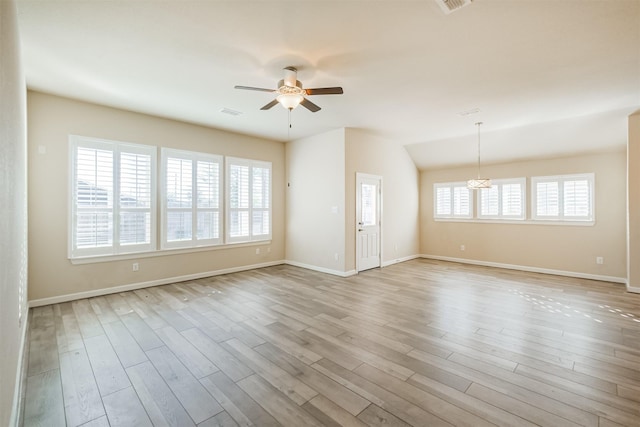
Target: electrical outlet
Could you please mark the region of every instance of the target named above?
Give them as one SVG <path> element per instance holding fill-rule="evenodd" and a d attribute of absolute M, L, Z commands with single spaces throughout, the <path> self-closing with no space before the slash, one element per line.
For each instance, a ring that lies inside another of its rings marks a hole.
<path fill-rule="evenodd" d="M 396 243 L 394 246 L 394 251 L 397 252 L 398 250 L 398 246 Z"/>
<path fill-rule="evenodd" d="M 605 264 L 604 263 L 604 258 L 600 256 L 596 257 L 596 264 L 601 265 Z"/>
<path fill-rule="evenodd" d="M 260 248 L 256 248 L 256 252 L 255 250 L 256 255 L 259 255 L 260 253 Z"/>
<path fill-rule="evenodd" d="M 267 248 L 267 253 L 271 253 L 271 248 L 269 245 Z"/>
<path fill-rule="evenodd" d="M 465 251 L 466 250 L 466 246 L 464 245 L 460 245 L 460 249 L 461 251 Z"/>
<path fill-rule="evenodd" d="M 339 254 L 337 253 L 335 253 L 334 256 L 335 261 L 338 261 L 339 259 Z"/>
<path fill-rule="evenodd" d="M 139 262 L 138 264 L 137 262 L 132 264 L 132 271 L 136 272 L 139 271 Z"/>

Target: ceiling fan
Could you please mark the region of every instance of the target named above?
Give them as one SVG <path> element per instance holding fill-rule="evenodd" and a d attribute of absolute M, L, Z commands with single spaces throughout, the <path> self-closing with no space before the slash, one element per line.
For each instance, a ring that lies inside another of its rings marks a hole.
<path fill-rule="evenodd" d="M 343 89 L 340 87 L 316 88 L 310 89 L 303 89 L 301 82 L 297 80 L 297 68 L 290 66 L 284 68 L 284 79 L 280 80 L 275 90 L 270 89 L 235 85 L 236 89 L 270 92 L 277 94 L 275 99 L 261 108 L 261 110 L 267 110 L 279 103 L 285 108 L 291 110 L 301 105 L 312 112 L 318 112 L 321 108 L 309 100 L 304 96 L 339 94 L 343 94 Z"/>

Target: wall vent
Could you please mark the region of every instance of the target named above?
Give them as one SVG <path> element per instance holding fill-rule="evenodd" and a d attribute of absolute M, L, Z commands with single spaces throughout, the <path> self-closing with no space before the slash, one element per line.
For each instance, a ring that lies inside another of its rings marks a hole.
<path fill-rule="evenodd" d="M 465 6 L 471 4 L 473 0 L 435 0 L 436 2 L 444 12 L 445 14 L 449 14 L 460 9 Z"/>

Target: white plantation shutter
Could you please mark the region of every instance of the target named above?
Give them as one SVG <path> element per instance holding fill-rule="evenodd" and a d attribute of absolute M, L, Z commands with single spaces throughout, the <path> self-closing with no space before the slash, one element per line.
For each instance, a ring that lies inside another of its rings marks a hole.
<path fill-rule="evenodd" d="M 502 179 L 492 180 L 492 187 L 479 190 L 479 218 L 487 219 L 524 220 L 526 217 L 525 202 L 525 189 L 526 178 L 513 178 L 509 179 Z"/>
<path fill-rule="evenodd" d="M 472 208 L 473 200 L 471 191 L 466 187 L 466 183 L 436 183 L 434 186 L 434 218 L 471 218 L 473 214 Z"/>
<path fill-rule="evenodd" d="M 594 221 L 593 198 L 594 174 L 582 174 L 580 175 L 570 175 L 539 177 L 532 177 L 532 184 L 535 210 L 532 217 L 537 220 L 578 221 Z"/>
<path fill-rule="evenodd" d="M 71 169 L 71 205 L 69 257 L 74 258 L 90 256 L 109 255 L 152 250 L 155 243 L 154 235 L 155 209 L 155 188 L 153 182 L 155 171 L 156 152 L 155 147 L 117 142 L 77 136 L 70 136 Z"/>
<path fill-rule="evenodd" d="M 268 240 L 271 238 L 271 163 L 251 160 L 227 157 L 226 161 L 227 177 L 227 216 L 226 231 L 228 243 Z"/>
<path fill-rule="evenodd" d="M 163 172 L 162 179 L 162 222 L 163 226 L 162 241 L 162 248 L 179 248 L 212 245 L 221 243 L 220 199 L 221 188 L 220 172 L 222 161 L 222 156 L 163 148 L 162 153 Z"/>

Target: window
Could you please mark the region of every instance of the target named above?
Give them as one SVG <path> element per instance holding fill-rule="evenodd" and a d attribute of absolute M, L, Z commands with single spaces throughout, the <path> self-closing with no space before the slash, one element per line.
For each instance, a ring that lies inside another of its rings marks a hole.
<path fill-rule="evenodd" d="M 525 196 L 526 178 L 517 178 L 515 179 L 493 180 L 491 188 L 483 189 L 479 189 L 479 207 L 478 218 L 483 219 L 499 219 L 522 220 L 526 218 Z"/>
<path fill-rule="evenodd" d="M 162 184 L 161 188 L 162 206 L 162 248 L 177 248 L 201 246 L 218 244 L 222 242 L 221 233 L 222 222 L 220 217 L 221 195 L 221 173 L 222 157 L 214 155 L 162 148 Z"/>
<path fill-rule="evenodd" d="M 154 179 L 156 166 L 156 148 L 151 146 L 101 140 L 93 138 L 70 136 L 71 170 L 71 205 L 69 258 L 128 253 L 152 250 L 155 246 L 155 218 L 156 208 Z"/>
<path fill-rule="evenodd" d="M 226 157 L 226 187 L 227 191 L 226 216 L 226 233 L 227 243 L 267 240 L 271 239 L 271 163 L 251 160 Z"/>
<path fill-rule="evenodd" d="M 473 207 L 473 196 L 471 190 L 467 189 L 466 182 L 461 182 L 457 183 L 438 183 L 434 184 L 434 218 L 466 218 L 464 219 L 472 218 L 473 214 L 472 205 Z"/>
<path fill-rule="evenodd" d="M 593 209 L 594 174 L 590 174 L 536 177 L 532 177 L 533 209 L 532 216 L 534 220 L 577 221 L 594 221 L 594 215 Z"/>

